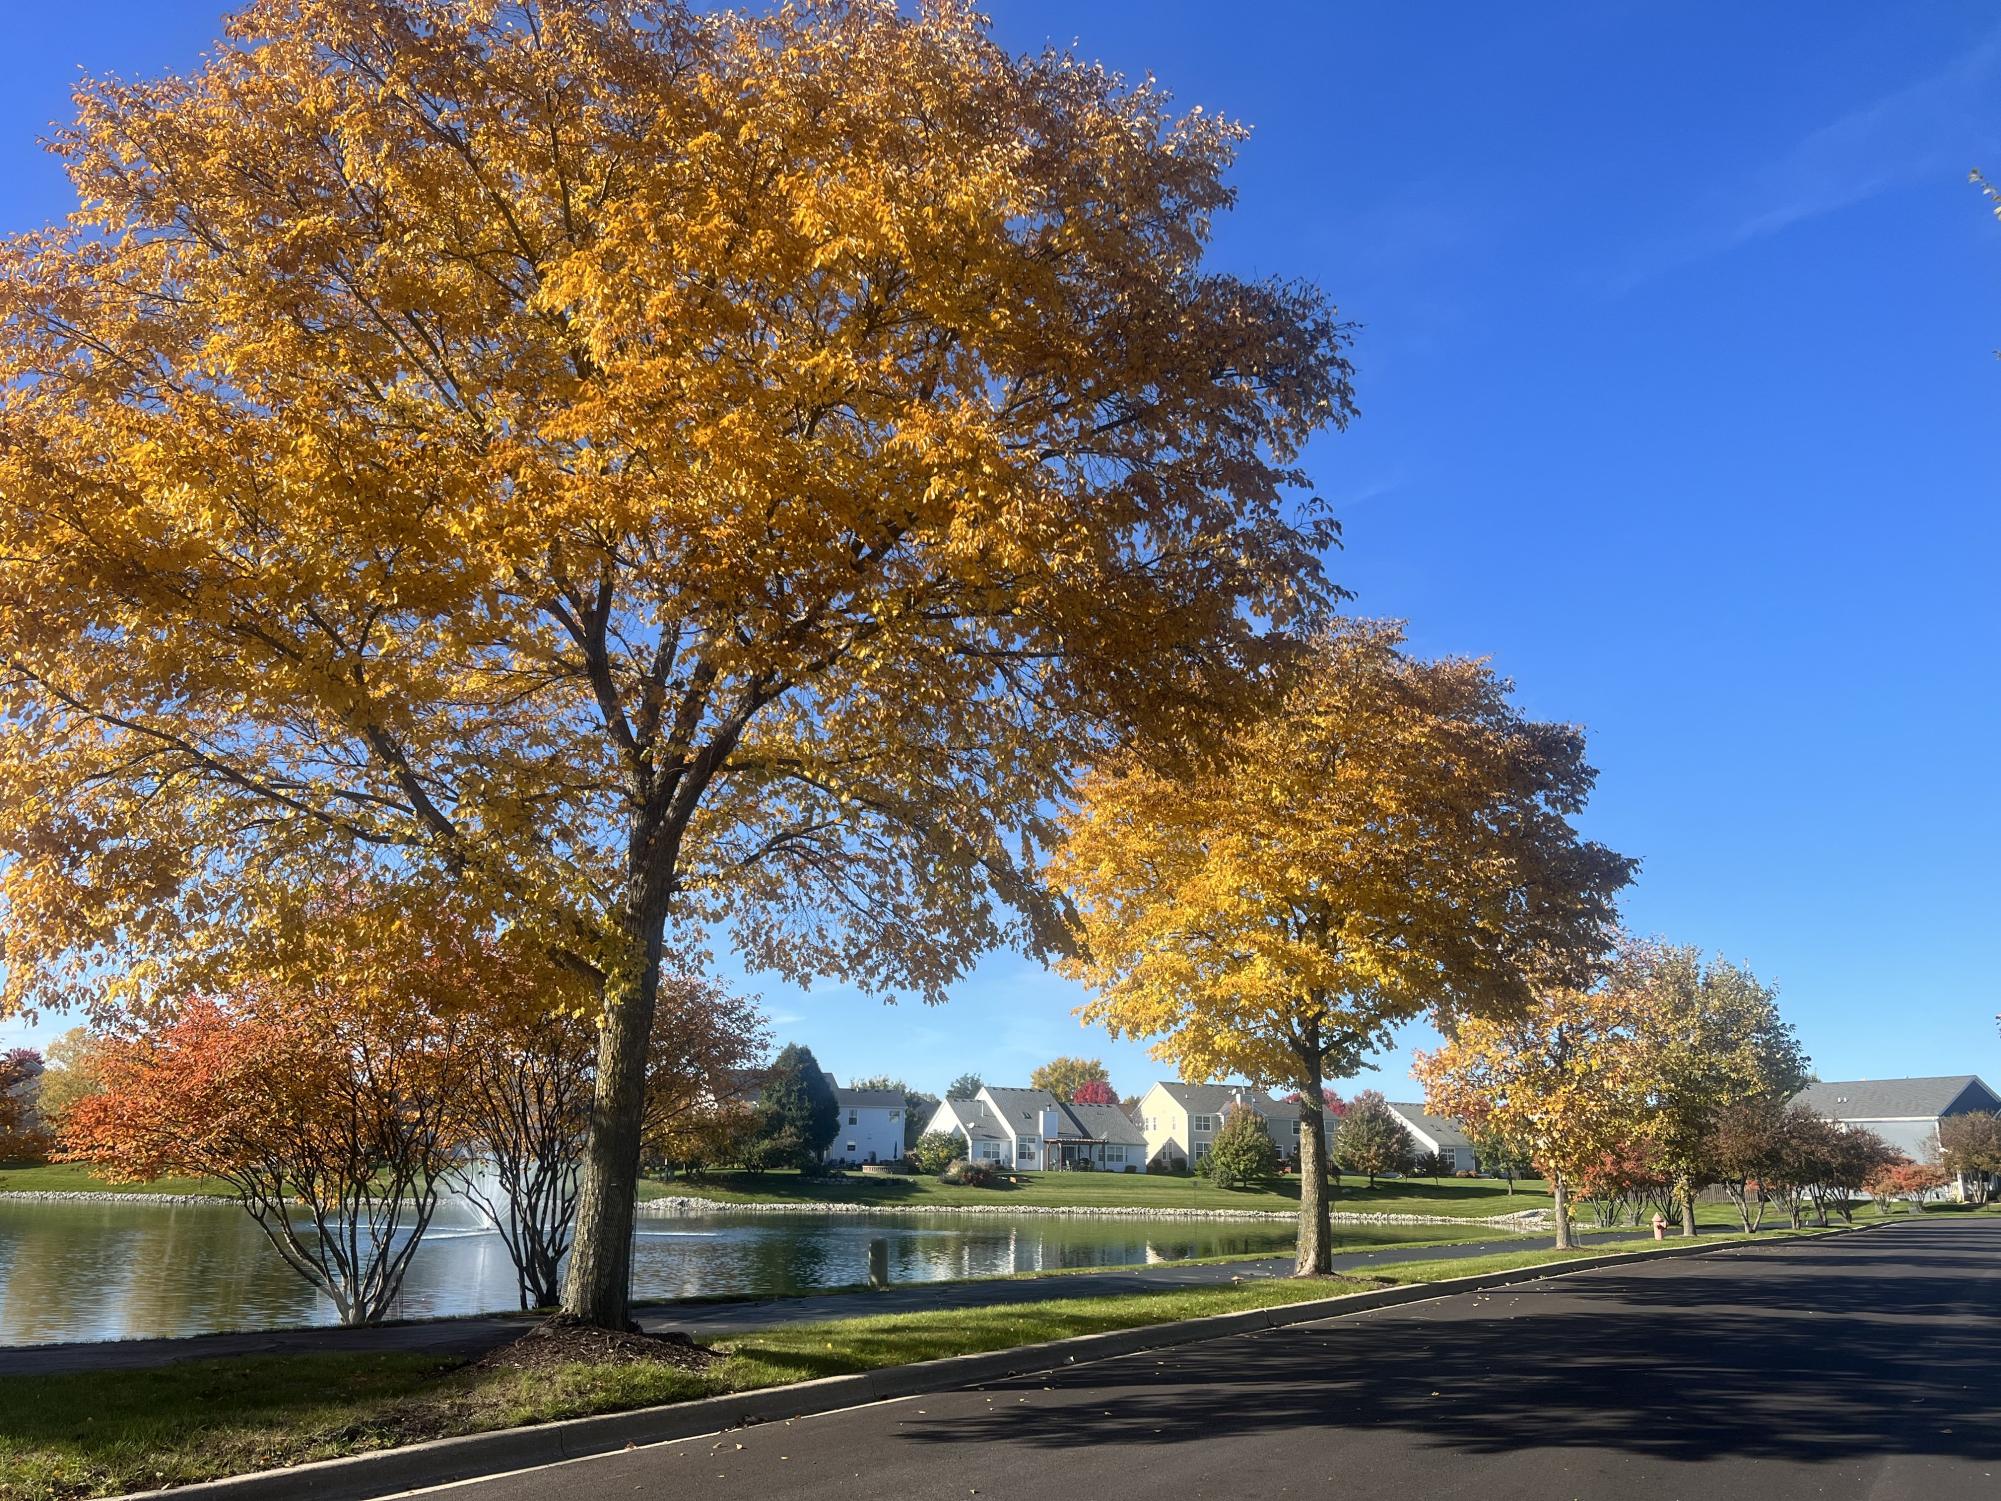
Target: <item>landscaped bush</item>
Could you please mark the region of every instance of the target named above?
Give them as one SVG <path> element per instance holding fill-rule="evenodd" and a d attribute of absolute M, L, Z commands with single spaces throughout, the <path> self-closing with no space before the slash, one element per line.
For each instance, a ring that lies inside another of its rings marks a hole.
<path fill-rule="evenodd" d="M 950 1163 L 942 1175 L 942 1181 L 950 1185 L 982 1188 L 995 1187 L 1001 1176 L 1001 1165 L 987 1161 L 976 1162 L 961 1158 Z"/>
<path fill-rule="evenodd" d="M 945 1132 L 929 1132 L 920 1137 L 912 1149 L 910 1155 L 918 1170 L 925 1173 L 942 1174 L 959 1158 L 963 1143 L 956 1134 Z"/>

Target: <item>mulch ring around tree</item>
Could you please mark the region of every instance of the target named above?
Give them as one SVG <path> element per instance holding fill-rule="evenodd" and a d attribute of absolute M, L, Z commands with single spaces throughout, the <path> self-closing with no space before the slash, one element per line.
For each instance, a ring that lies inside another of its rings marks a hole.
<path fill-rule="evenodd" d="M 607 1330 L 566 1315 L 555 1315 L 482 1357 L 470 1369 L 531 1371 L 576 1364 L 619 1365 L 663 1362 L 688 1370 L 699 1370 L 726 1359 L 724 1355 L 677 1332 L 655 1333 Z"/>

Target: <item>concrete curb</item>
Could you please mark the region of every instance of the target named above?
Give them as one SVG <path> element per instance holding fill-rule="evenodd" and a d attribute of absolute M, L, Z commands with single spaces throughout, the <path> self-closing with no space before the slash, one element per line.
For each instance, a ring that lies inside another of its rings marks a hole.
<path fill-rule="evenodd" d="M 125 1501 L 292 1501 L 360 1501 L 776 1421 L 826 1414 L 837 1410 L 1172 1347 L 1604 1268 L 1756 1247 L 1757 1241 L 1702 1245 L 1699 1241 L 1403 1286 L 965 1355 L 688 1402 L 456 1437 L 166 1489 L 129 1493 Z M 1828 1229 L 1817 1240 L 1875 1229 L 1894 1221 Z"/>

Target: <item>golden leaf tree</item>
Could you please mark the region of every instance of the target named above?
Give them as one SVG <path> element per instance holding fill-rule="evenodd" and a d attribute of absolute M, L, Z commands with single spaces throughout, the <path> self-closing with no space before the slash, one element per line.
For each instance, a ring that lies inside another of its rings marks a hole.
<path fill-rule="evenodd" d="M 1480 662 L 1411 658 L 1397 626 L 1356 621 L 1331 627 L 1306 645 L 1260 713 L 1246 719 L 1216 756 L 1169 765 L 1136 752 L 1111 757 L 1085 779 L 1052 872 L 1076 903 L 1085 952 L 1068 970 L 1098 991 L 1081 1013 L 1123 1037 L 1154 1038 L 1153 1053 L 1192 1080 L 1234 1074 L 1299 1092 L 1301 1125 L 1299 1273 L 1325 1272 L 1329 1254 L 1323 1078 L 1351 1074 L 1397 1025 L 1431 1009 L 1452 1016 L 1522 1008 L 1539 978 L 1584 973 L 1609 939 L 1614 893 L 1629 880 L 1633 862 L 1578 836 L 1571 823 L 1594 780 L 1577 729 L 1530 720 L 1508 701 L 1508 686 Z"/>
<path fill-rule="evenodd" d="M 257 0 L 191 75 L 81 86 L 76 125 L 56 138 L 83 205 L 68 223 L 0 246 L 0 859 L 4 864 L 7 1008 L 100 1000 L 106 955 L 139 956 L 138 978 L 188 970 L 246 890 L 359 852 L 524 924 L 601 992 L 600 1059 L 566 1308 L 597 1323 L 624 1324 L 649 1035 L 663 955 L 694 933 L 726 932 L 751 965 L 937 999 L 980 950 L 1053 938 L 1034 898 L 1049 809 L 1074 765 L 1129 732 L 1174 739 L 1229 703 L 1260 656 L 1260 625 L 1312 620 L 1330 601 L 1317 561 L 1333 523 L 1301 495 L 1300 446 L 1351 411 L 1344 327 L 1314 288 L 1216 275 L 1202 261 L 1240 129 L 1063 53 L 1013 58 L 957 3 L 905 16 L 888 0 L 706 14 L 661 0 Z"/>
<path fill-rule="evenodd" d="M 1568 1199 L 1572 1185 L 1610 1160 L 1627 1158 L 1648 1139 L 1646 1096 L 1636 1077 L 1632 1018 L 1623 992 L 1601 989 L 1553 988 L 1539 992 L 1527 1007 L 1500 1015 L 1463 1017 L 1449 1024 L 1449 1036 L 1438 1050 L 1416 1054 L 1413 1070 L 1425 1089 L 1427 1109 L 1462 1121 L 1475 1136 L 1519 1145 L 1550 1183 L 1556 1247 L 1573 1245 Z"/>
<path fill-rule="evenodd" d="M 1715 1123 L 1721 1111 L 1747 1101 L 1786 1102 L 1806 1084 L 1810 1066 L 1793 1030 L 1778 1011 L 1775 988 L 1758 980 L 1748 967 L 1718 958 L 1705 960 L 1699 949 L 1649 939 L 1623 942 L 1606 983 L 1621 995 L 1632 1025 L 1636 1079 L 1647 1098 L 1647 1128 L 1657 1160 L 1666 1173 L 1687 1235 L 1695 1235 L 1695 1196 L 1714 1176 L 1710 1145 Z"/>

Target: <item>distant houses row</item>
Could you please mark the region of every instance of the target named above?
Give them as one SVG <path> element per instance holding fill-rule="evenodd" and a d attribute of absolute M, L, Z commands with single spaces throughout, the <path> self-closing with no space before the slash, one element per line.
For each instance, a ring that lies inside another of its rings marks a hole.
<path fill-rule="evenodd" d="M 1070 1103 L 1040 1089 L 985 1086 L 973 1098 L 941 1101 L 922 1124 L 923 1134 L 941 1132 L 961 1137 L 968 1160 L 996 1163 L 1027 1171 L 1085 1167 L 1100 1171 L 1141 1172 L 1150 1166 L 1181 1170 L 1201 1163 L 1231 1109 L 1248 1108 L 1258 1116 L 1282 1161 L 1297 1162 L 1301 1125 L 1297 1105 L 1246 1085 L 1209 1085 L 1159 1081 L 1140 1098 L 1130 1115 L 1118 1105 Z M 854 1166 L 900 1158 L 905 1150 L 906 1099 L 897 1092 L 835 1088 L 840 1128 L 825 1154 L 830 1164 Z M 1443 1172 L 1472 1171 L 1477 1167 L 1473 1146 L 1454 1122 L 1426 1113 L 1419 1105 L 1393 1102 L 1389 1106 L 1423 1153 L 1437 1154 Z"/>
<path fill-rule="evenodd" d="M 1113 1172 L 1192 1168 L 1203 1160 L 1230 1110 L 1247 1107 L 1258 1115 L 1282 1160 L 1297 1163 L 1301 1124 L 1296 1105 L 1247 1085 L 1155 1082 L 1128 1113 L 1116 1105 L 1067 1104 L 1045 1090 L 986 1086 L 970 1099 L 947 1099 L 932 1109 L 921 1130 L 962 1137 L 967 1158 L 1031 1171 L 1082 1166 Z M 1869 1129 L 1914 1160 L 1937 1160 L 1940 1121 L 1966 1112 L 2001 1112 L 2001 1097 L 1974 1075 L 1861 1081 L 1815 1082 L 1796 1101 L 1843 1124 Z M 828 1163 L 853 1166 L 900 1159 L 905 1152 L 907 1099 L 899 1092 L 835 1088 L 841 1128 L 826 1152 Z M 1389 1110 L 1408 1130 L 1420 1153 L 1435 1155 L 1446 1173 L 1479 1171 L 1474 1145 L 1457 1123 L 1408 1102 L 1389 1102 Z"/>

